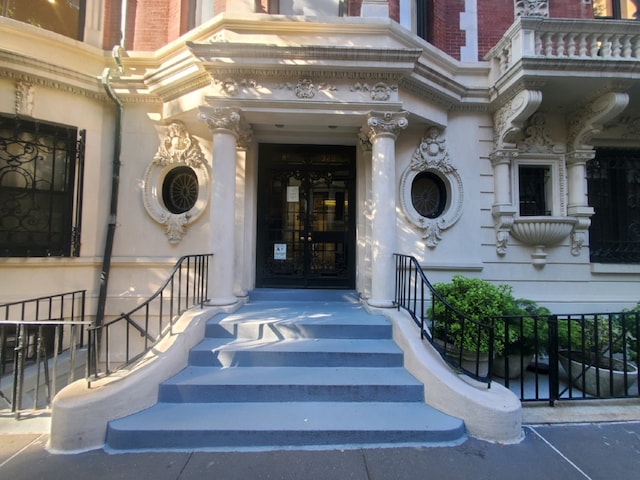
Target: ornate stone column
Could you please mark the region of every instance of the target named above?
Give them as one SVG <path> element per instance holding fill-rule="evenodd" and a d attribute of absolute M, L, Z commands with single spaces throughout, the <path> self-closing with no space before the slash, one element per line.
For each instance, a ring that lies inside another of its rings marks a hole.
<path fill-rule="evenodd" d="M 210 305 L 229 305 L 237 302 L 237 298 L 234 294 L 235 227 L 236 167 L 236 144 L 240 134 L 240 115 L 238 110 L 230 108 L 201 107 L 199 118 L 207 123 L 213 135 L 212 144 L 212 182 L 210 208 L 210 240 L 211 252 L 215 255 L 209 269 L 209 285 Z"/>
<path fill-rule="evenodd" d="M 499 255 L 504 255 L 506 252 L 509 234 L 516 212 L 512 197 L 511 188 L 511 166 L 518 153 L 515 149 L 503 149 L 492 152 L 490 157 L 494 173 L 494 203 L 492 206 L 492 215 L 494 219 L 496 234 L 496 250 Z"/>
<path fill-rule="evenodd" d="M 371 297 L 368 302 L 371 306 L 386 308 L 393 306 L 395 279 L 395 263 L 393 255 L 396 251 L 397 240 L 396 229 L 396 203 L 395 142 L 401 130 L 408 126 L 407 112 L 370 112 L 364 132 L 368 137 L 372 147 L 371 217 L 372 215 L 371 230 L 372 262 Z"/>

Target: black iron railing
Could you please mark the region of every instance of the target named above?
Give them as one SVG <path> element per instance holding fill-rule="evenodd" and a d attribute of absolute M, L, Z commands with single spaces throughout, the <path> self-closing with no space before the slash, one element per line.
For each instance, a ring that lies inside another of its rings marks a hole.
<path fill-rule="evenodd" d="M 168 278 L 156 292 L 146 301 L 132 310 L 102 324 L 89 328 L 89 366 L 87 378 L 90 386 L 92 380 L 129 366 L 141 358 L 166 334 L 171 334 L 173 326 L 182 313 L 195 306 L 201 307 L 208 299 L 208 277 L 210 254 L 183 256 L 175 265 Z"/>
<path fill-rule="evenodd" d="M 54 395 L 61 388 L 86 374 L 86 341 L 88 337 L 85 331 L 91 323 L 85 320 L 85 309 L 86 291 L 83 290 L 42 297 L 0 305 L 0 400 L 6 403 L 17 419 L 23 410 L 29 408 L 38 409 L 48 407 Z"/>
<path fill-rule="evenodd" d="M 472 319 L 448 304 L 429 282 L 416 259 L 411 256 L 396 254 L 396 283 L 394 304 L 399 308 L 405 309 L 412 317 L 420 329 L 422 339 L 427 339 L 436 349 L 447 363 L 471 377 L 490 386 L 494 346 L 494 334 L 493 319 L 486 319 L 482 322 Z"/>
<path fill-rule="evenodd" d="M 640 385 L 638 381 L 638 366 L 640 362 L 640 310 L 612 313 L 513 316 L 496 318 L 505 323 L 505 356 L 494 360 L 494 380 L 499 381 L 519 396 L 523 402 L 547 401 L 552 405 L 559 400 L 585 400 L 590 399 L 636 397 L 640 396 Z"/>

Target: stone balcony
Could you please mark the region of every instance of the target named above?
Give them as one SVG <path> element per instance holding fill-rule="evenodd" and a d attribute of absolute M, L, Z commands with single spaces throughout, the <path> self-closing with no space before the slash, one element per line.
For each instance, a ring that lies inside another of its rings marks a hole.
<path fill-rule="evenodd" d="M 578 98 L 585 98 L 585 94 L 605 89 L 628 91 L 632 100 L 640 96 L 638 61 L 640 60 L 640 21 L 560 19 L 533 17 L 520 17 L 515 22 L 485 58 L 491 65 L 490 79 L 493 86 L 493 100 L 510 92 L 533 87 L 541 91 L 546 100 L 556 106 L 564 106 L 575 104 Z M 553 94 L 561 87 L 571 86 L 568 93 L 564 87 L 562 95 Z"/>

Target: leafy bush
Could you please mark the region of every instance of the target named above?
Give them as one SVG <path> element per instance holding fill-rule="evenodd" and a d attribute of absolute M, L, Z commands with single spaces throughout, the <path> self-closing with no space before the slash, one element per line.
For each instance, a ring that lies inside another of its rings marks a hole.
<path fill-rule="evenodd" d="M 504 320 L 494 320 L 498 317 L 513 315 L 527 315 L 527 308 L 534 308 L 535 303 L 524 300 L 516 300 L 512 294 L 512 288 L 508 285 L 495 285 L 483 280 L 456 275 L 450 283 L 439 283 L 434 285 L 435 289 L 445 301 L 458 312 L 482 324 L 494 326 L 494 353 L 498 356 L 503 354 L 506 346 L 520 340 L 520 328 L 510 328 L 507 334 Z M 488 328 L 478 328 L 473 325 L 463 325 L 462 317 L 454 312 L 448 311 L 444 303 L 436 299 L 430 310 L 432 322 L 432 333 L 435 338 L 443 339 L 457 347 L 467 350 L 488 353 L 490 340 Z M 532 318 L 524 330 L 531 333 L 534 327 Z"/>

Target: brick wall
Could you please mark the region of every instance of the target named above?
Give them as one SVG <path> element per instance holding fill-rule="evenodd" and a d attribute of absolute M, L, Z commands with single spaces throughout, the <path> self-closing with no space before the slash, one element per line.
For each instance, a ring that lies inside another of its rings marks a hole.
<path fill-rule="evenodd" d="M 431 31 L 430 40 L 432 44 L 446 53 L 458 59 L 460 58 L 460 47 L 466 43 L 465 34 L 460 29 L 460 14 L 464 9 L 464 0 L 448 0 L 446 1 L 436 1 L 432 2 L 430 12 L 431 20 L 430 25 Z"/>
<path fill-rule="evenodd" d="M 549 0 L 549 16 L 552 18 L 571 18 L 594 19 L 592 4 L 593 3 L 585 4 L 583 0 Z"/>
<path fill-rule="evenodd" d="M 479 59 L 482 59 L 488 52 L 502 37 L 505 32 L 514 22 L 514 0 L 502 0 L 482 1 L 478 1 L 478 49 Z"/>
<path fill-rule="evenodd" d="M 400 0 L 390 0 L 388 1 L 389 9 L 389 17 L 395 21 L 398 22 L 400 21 Z"/>
<path fill-rule="evenodd" d="M 361 10 L 362 0 L 347 0 L 348 6 L 348 15 L 351 16 L 360 16 Z"/>

